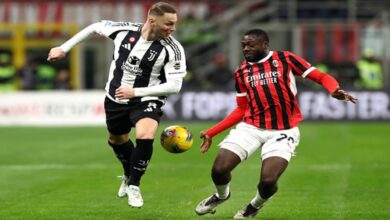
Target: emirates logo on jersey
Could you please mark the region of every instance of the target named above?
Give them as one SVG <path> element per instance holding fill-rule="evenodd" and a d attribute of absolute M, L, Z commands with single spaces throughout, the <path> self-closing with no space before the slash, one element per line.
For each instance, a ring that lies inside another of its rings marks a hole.
<path fill-rule="evenodd" d="M 278 71 L 269 71 L 271 72 L 266 72 L 253 75 L 249 76 L 246 76 L 245 81 L 252 87 L 263 86 L 265 85 L 278 83 L 278 78 L 281 77 L 281 73 Z"/>
<path fill-rule="evenodd" d="M 272 64 L 274 67 L 278 67 L 279 66 L 279 62 L 277 60 L 273 60 L 272 63 Z"/>

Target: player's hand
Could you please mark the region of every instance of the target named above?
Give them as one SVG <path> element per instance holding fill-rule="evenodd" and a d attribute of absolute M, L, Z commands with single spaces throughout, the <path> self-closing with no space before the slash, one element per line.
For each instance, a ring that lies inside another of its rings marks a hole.
<path fill-rule="evenodd" d="M 338 88 L 339 89 L 337 89 L 330 95 L 333 97 L 339 100 L 351 101 L 352 103 L 356 103 L 357 99 L 349 94 L 345 91 Z"/>
<path fill-rule="evenodd" d="M 135 94 L 134 92 L 134 88 L 129 87 L 125 86 L 120 86 L 122 87 L 117 88 L 115 92 L 115 97 L 120 100 L 123 99 L 129 99 L 133 98 Z"/>
<path fill-rule="evenodd" d="M 64 51 L 59 47 L 55 47 L 51 49 L 48 55 L 47 61 L 51 62 L 61 59 L 66 55 Z"/>
<path fill-rule="evenodd" d="M 212 143 L 212 138 L 208 135 L 207 135 L 205 131 L 201 131 L 200 134 L 200 138 L 204 139 L 203 140 L 203 141 L 200 147 L 200 151 L 203 153 L 207 152 L 209 149 Z"/>

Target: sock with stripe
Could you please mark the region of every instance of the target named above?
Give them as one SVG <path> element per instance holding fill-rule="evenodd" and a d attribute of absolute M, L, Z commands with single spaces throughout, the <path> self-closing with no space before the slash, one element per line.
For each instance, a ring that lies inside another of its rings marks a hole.
<path fill-rule="evenodd" d="M 131 179 L 130 177 L 129 185 L 132 185 L 139 186 L 141 177 L 143 176 L 147 168 L 149 162 L 152 156 L 153 150 L 153 139 L 137 139 L 136 142 L 136 147 L 133 152 L 132 154 L 131 161 L 131 168 L 130 173 Z"/>

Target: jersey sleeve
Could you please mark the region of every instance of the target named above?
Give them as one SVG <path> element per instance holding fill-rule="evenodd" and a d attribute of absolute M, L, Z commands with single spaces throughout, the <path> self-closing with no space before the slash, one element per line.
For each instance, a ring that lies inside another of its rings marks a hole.
<path fill-rule="evenodd" d="M 243 84 L 242 85 L 241 75 L 239 69 L 237 69 L 234 74 L 235 76 L 236 92 L 237 90 L 236 99 L 237 107 L 224 119 L 220 122 L 211 128 L 206 131 L 207 132 L 205 133 L 211 137 L 217 136 L 216 135 L 225 130 L 228 129 L 242 120 L 245 114 L 246 109 L 248 106 L 248 102 L 246 90 Z"/>
<path fill-rule="evenodd" d="M 130 22 L 118 22 L 107 20 L 102 20 L 99 24 L 96 31 L 99 35 L 109 38 L 111 38 L 112 34 L 119 31 L 126 30 L 132 30 L 130 29 L 134 28 L 135 24 Z"/>
<path fill-rule="evenodd" d="M 242 120 L 245 114 L 245 111 L 248 106 L 248 102 L 247 97 L 240 96 L 236 96 L 237 107 L 224 119 L 214 126 L 206 131 L 207 132 L 205 133 L 211 137 L 213 137 L 225 130 L 228 129 Z"/>
<path fill-rule="evenodd" d="M 339 88 L 339 84 L 335 78 L 330 75 L 327 74 L 322 72 L 317 69 L 316 69 L 310 73 L 307 77 L 307 78 L 312 80 L 317 83 L 321 85 L 331 94 Z"/>
<path fill-rule="evenodd" d="M 289 64 L 292 70 L 293 74 L 301 76 L 304 78 L 311 72 L 316 68 L 311 66 L 311 64 L 301 57 L 291 52 L 287 51 L 286 50 L 286 55 L 288 59 Z"/>
<path fill-rule="evenodd" d="M 242 73 L 239 68 L 237 68 L 234 73 L 235 81 L 235 87 L 237 94 L 237 96 L 246 96 L 247 93 L 246 88 L 244 85 L 244 83 L 242 77 Z"/>
<path fill-rule="evenodd" d="M 166 49 L 168 60 L 164 67 L 164 69 L 166 76 L 167 80 L 175 78 L 184 78 L 186 74 L 186 68 L 187 70 L 186 63 L 186 59 L 184 50 L 182 46 L 179 42 L 174 39 L 170 37 L 167 41 L 167 46 L 165 47 Z"/>

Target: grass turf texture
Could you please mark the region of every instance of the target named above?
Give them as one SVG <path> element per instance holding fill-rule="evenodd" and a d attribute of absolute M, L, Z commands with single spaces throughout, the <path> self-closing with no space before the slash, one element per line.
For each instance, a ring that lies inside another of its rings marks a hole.
<path fill-rule="evenodd" d="M 199 153 L 199 131 L 212 124 L 183 122 L 194 134 L 195 140 L 193 148 L 184 154 L 171 154 L 164 151 L 157 139 L 154 144 L 154 154 L 149 167 L 142 181 L 142 190 L 145 203 L 141 209 L 130 208 L 127 204 L 127 199 L 118 199 L 116 195 L 120 182 L 115 176 L 121 174 L 121 166 L 106 143 L 106 131 L 104 127 L 39 128 L 7 127 L 0 127 L 0 219 L 51 219 L 185 219 L 229 219 L 254 196 L 259 174 L 259 151 L 233 171 L 233 179 L 231 183 L 232 195 L 231 199 L 219 207 L 216 214 L 199 217 L 195 215 L 194 209 L 197 203 L 214 192 L 210 176 L 210 169 L 218 148 L 215 146 L 206 154 Z M 376 219 L 390 219 L 390 166 L 389 123 L 302 123 L 300 127 L 301 131 L 301 141 L 297 151 L 297 156 L 293 158 L 289 167 L 279 182 L 279 191 L 258 215 L 258 219 Z M 161 124 L 159 132 L 166 126 L 176 123 L 170 122 Z M 214 138 L 214 144 L 218 143 L 224 135 Z"/>

